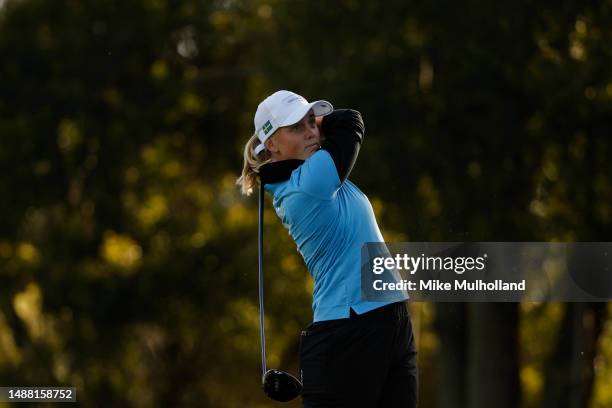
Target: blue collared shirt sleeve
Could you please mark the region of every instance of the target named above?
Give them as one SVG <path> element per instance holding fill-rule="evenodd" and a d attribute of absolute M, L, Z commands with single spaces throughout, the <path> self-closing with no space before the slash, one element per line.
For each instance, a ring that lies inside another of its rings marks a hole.
<path fill-rule="evenodd" d="M 334 161 L 328 151 L 324 150 L 319 150 L 309 157 L 302 165 L 298 174 L 298 184 L 301 191 L 321 199 L 332 199 L 334 195 L 341 185 L 341 181 L 338 174 Z"/>

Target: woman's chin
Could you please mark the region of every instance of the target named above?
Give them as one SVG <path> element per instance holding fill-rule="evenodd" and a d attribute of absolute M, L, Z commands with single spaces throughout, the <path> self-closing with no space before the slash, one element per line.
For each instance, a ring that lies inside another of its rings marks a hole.
<path fill-rule="evenodd" d="M 305 150 L 305 154 L 306 158 L 310 157 L 311 156 L 315 153 L 321 148 L 320 145 L 316 144 L 318 145 L 312 145 L 306 148 Z"/>

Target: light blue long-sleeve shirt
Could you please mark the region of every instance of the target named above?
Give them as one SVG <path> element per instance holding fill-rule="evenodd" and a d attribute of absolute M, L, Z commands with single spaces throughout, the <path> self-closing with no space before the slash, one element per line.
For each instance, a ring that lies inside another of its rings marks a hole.
<path fill-rule="evenodd" d="M 318 150 L 298 167 L 293 170 L 288 180 L 265 185 L 265 190 L 272 194 L 275 211 L 294 240 L 314 281 L 313 302 L 314 321 L 348 318 L 351 307 L 358 315 L 393 302 L 369 302 L 361 299 L 361 248 L 365 242 L 385 242 L 378 227 L 372 207 L 366 195 L 359 190 L 350 180 L 340 181 L 333 159 L 326 150 Z"/>

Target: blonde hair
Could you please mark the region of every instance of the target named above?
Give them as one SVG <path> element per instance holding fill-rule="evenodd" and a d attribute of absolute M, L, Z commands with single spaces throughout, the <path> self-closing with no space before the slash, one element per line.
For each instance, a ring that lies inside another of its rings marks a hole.
<path fill-rule="evenodd" d="M 255 132 L 246 143 L 244 149 L 244 164 L 241 176 L 237 179 L 236 184 L 240 186 L 242 194 L 248 196 L 252 194 L 255 188 L 259 186 L 260 182 L 259 177 L 259 170 L 261 166 L 271 161 L 271 154 L 267 149 L 263 149 L 259 154 L 255 154 L 255 147 L 261 143 Z"/>

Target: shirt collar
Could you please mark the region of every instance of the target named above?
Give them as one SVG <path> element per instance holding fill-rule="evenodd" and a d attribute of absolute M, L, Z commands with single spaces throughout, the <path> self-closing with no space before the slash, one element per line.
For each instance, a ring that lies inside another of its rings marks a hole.
<path fill-rule="evenodd" d="M 263 185 L 268 184 L 276 183 L 281 181 L 285 181 L 289 179 L 293 170 L 300 166 L 305 160 L 293 159 L 289 160 L 277 161 L 268 163 L 259 168 L 259 173 L 260 179 Z"/>

